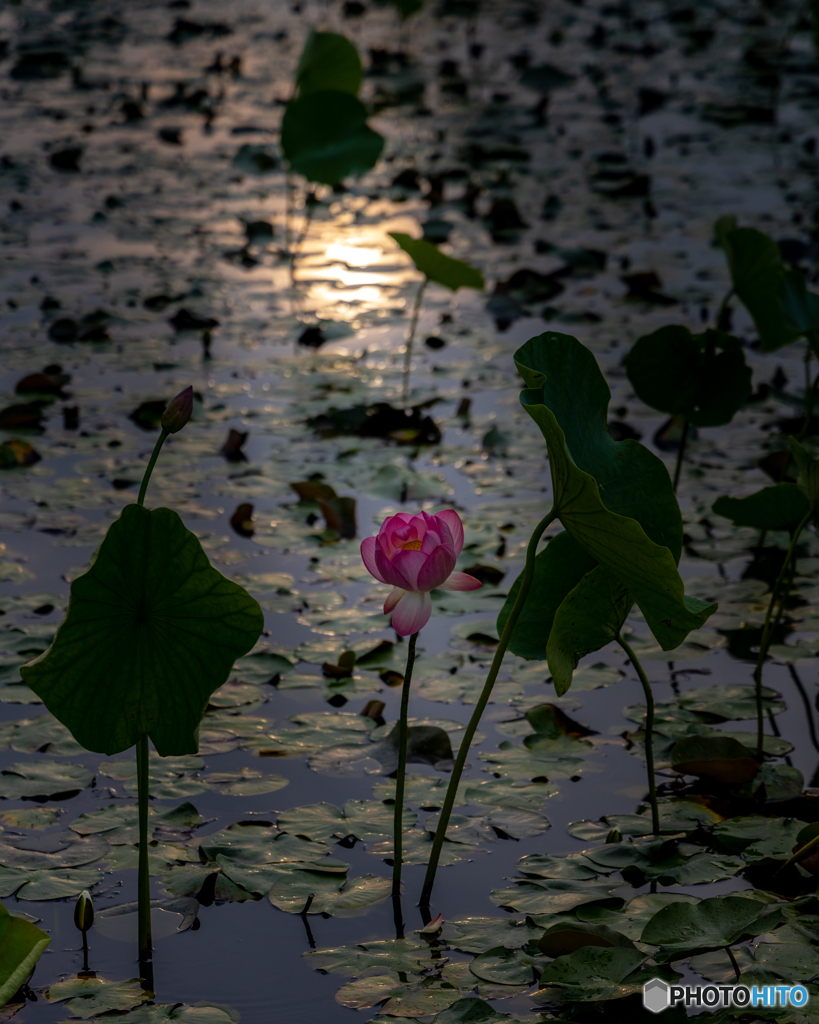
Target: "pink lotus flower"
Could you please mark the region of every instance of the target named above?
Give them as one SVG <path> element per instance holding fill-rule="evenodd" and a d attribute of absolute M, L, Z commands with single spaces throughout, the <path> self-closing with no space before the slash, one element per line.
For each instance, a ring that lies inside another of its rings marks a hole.
<path fill-rule="evenodd" d="M 463 546 L 464 534 L 462 522 L 455 510 L 444 510 L 433 515 L 423 512 L 417 514 L 399 513 L 386 519 L 375 537 L 368 537 L 361 543 L 361 555 L 367 570 L 380 582 L 390 584 L 395 588 L 385 601 L 384 614 L 392 613 L 392 626 L 399 635 L 408 636 L 421 630 L 431 617 L 431 600 L 428 592 L 435 588 L 456 591 L 479 589 L 483 585 L 475 578 L 463 572 L 452 572 Z"/>

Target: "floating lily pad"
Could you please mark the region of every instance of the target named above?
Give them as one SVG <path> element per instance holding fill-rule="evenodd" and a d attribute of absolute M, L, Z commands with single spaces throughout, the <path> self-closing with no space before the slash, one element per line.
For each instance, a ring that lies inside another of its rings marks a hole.
<path fill-rule="evenodd" d="M 303 913 L 309 898 L 313 897 L 307 912 L 311 914 L 327 914 L 336 915 L 353 912 L 368 906 L 388 896 L 391 890 L 391 883 L 389 879 L 367 875 L 351 880 L 338 879 L 331 875 L 302 871 L 295 871 L 278 880 L 270 890 L 269 899 L 274 906 L 289 913 Z"/>

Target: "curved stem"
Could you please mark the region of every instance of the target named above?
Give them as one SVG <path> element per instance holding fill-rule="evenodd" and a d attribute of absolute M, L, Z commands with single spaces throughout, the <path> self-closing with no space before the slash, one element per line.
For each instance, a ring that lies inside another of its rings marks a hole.
<path fill-rule="evenodd" d="M 732 287 L 725 296 L 720 306 L 717 317 L 716 328 L 718 330 L 726 331 L 727 327 L 724 323 L 728 313 L 729 305 L 730 301 L 734 294 L 734 290 Z"/>
<path fill-rule="evenodd" d="M 734 954 L 730 946 L 726 946 L 725 948 L 733 967 L 735 974 L 737 983 L 740 983 L 741 974 L 739 966 Z"/>
<path fill-rule="evenodd" d="M 398 747 L 398 764 L 396 782 L 394 821 L 394 839 L 392 896 L 400 898 L 403 844 L 403 817 L 408 731 L 408 707 L 418 631 L 410 636 L 407 654 L 407 662 L 402 689 L 399 720 Z M 397 938 L 403 938 L 403 924 L 401 924 L 401 935 Z M 395 925 L 398 931 L 398 918 Z"/>
<path fill-rule="evenodd" d="M 683 431 L 678 450 L 673 481 L 673 489 L 676 494 L 678 484 L 688 436 L 690 426 L 689 421 L 685 418 L 683 426 Z"/>
<path fill-rule="evenodd" d="M 419 287 L 414 304 L 409 334 L 405 354 L 403 372 L 403 402 L 405 406 L 408 400 L 409 392 L 410 369 L 413 345 L 420 309 L 424 291 L 429 279 L 425 276 Z"/>
<path fill-rule="evenodd" d="M 534 575 L 534 561 L 539 541 L 546 529 L 558 516 L 558 511 L 553 508 L 537 525 L 528 543 L 525 566 L 518 595 L 504 627 L 485 683 L 460 745 L 437 826 L 420 900 L 421 908 L 429 905 L 441 851 L 469 749 L 483 713 L 491 695 L 499 670 L 517 621 L 525 603 Z"/>
<path fill-rule="evenodd" d="M 654 769 L 653 734 L 655 711 L 653 692 L 650 684 L 640 662 L 630 645 L 618 634 L 616 638 L 617 643 L 622 647 L 635 670 L 641 682 L 646 700 L 645 749 L 650 801 L 652 813 L 652 830 L 654 835 L 660 835 L 659 811 L 656 790 L 656 783 Z"/>
<path fill-rule="evenodd" d="M 149 756 L 148 737 L 146 733 L 140 736 L 136 746 L 138 793 L 138 825 L 139 837 L 138 860 L 138 945 L 140 961 L 151 961 L 152 954 L 149 865 L 148 850 Z"/>
<path fill-rule="evenodd" d="M 802 531 L 813 514 L 813 509 L 810 509 L 803 518 L 794 532 L 781 569 L 773 588 L 763 628 L 754 676 L 755 682 L 755 694 L 757 710 L 757 757 L 761 762 L 763 758 L 764 728 L 764 719 L 762 699 L 762 681 L 763 665 L 770 645 L 773 610 L 781 587 L 794 555 L 795 548 Z"/>
<path fill-rule="evenodd" d="M 163 428 L 157 440 L 142 480 L 137 500 L 137 505 L 144 505 L 144 501 L 149 481 L 161 449 L 166 439 L 170 434 Z"/>

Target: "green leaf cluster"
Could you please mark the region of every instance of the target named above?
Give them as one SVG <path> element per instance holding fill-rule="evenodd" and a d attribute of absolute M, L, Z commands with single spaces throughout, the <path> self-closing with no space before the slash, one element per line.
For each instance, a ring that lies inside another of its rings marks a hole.
<path fill-rule="evenodd" d="M 296 96 L 288 105 L 282 122 L 281 143 L 284 153 L 292 168 L 312 182 L 334 186 L 350 175 L 365 173 L 375 165 L 383 148 L 384 138 L 367 126 L 367 110 L 358 98 L 362 73 L 361 62 L 355 46 L 341 34 L 311 30 L 300 59 L 296 75 Z"/>
<path fill-rule="evenodd" d="M 26 980 L 45 949 L 51 941 L 48 935 L 31 922 L 19 917 L 11 915 L 4 905 L 0 903 L 0 1006 L 5 1005 Z"/>
<path fill-rule="evenodd" d="M 635 601 L 663 650 L 672 650 L 683 642 L 690 631 L 701 627 L 717 606 L 685 596 L 677 567 L 682 545 L 682 521 L 664 463 L 635 440 L 616 442 L 608 434 L 606 423 L 610 392 L 592 353 L 571 336 L 548 333 L 532 339 L 517 352 L 514 358 L 528 388 L 521 393 L 521 403 L 540 429 L 548 446 L 554 505 L 564 529 L 535 559 L 534 581 L 510 641 L 511 652 L 527 658 L 546 658 L 559 695 L 568 690 L 578 659 L 615 639 Z M 498 630 L 503 629 L 521 585 L 517 579 L 498 618 Z"/>

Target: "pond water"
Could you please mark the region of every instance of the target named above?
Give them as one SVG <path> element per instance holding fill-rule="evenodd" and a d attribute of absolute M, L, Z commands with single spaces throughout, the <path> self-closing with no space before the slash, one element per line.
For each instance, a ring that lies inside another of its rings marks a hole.
<path fill-rule="evenodd" d="M 594 352 L 613 392 L 609 419 L 628 426 L 674 470 L 675 451 L 654 441 L 666 418 L 636 400 L 620 361 L 636 338 L 668 323 L 713 326 L 729 280 L 723 252 L 712 243 L 714 219 L 729 212 L 789 245 L 801 263 L 815 256 L 819 66 L 800 4 L 539 1 L 442 0 L 401 24 L 392 6 L 331 2 L 23 0 L 0 9 L 0 187 L 3 205 L 0 294 L 0 398 L 6 407 L 25 401 L 14 389 L 22 376 L 59 365 L 64 392 L 1 434 L 31 443 L 40 461 L 2 473 L 0 588 L 0 811 L 4 904 L 35 919 L 53 937 L 30 982 L 27 1001 L 3 1011 L 35 1024 L 92 1014 L 43 991 L 84 965 L 72 911 L 77 892 L 92 885 L 98 922 L 89 933 L 88 967 L 112 983 L 138 975 L 133 922 L 99 913 L 137 898 L 132 754 L 107 759 L 81 750 L 20 681 L 18 667 L 48 645 L 67 605 L 68 588 L 137 487 L 156 436 L 156 403 L 193 384 L 197 399 L 192 423 L 169 441 L 149 487 L 148 505 L 175 507 L 221 571 L 246 586 L 265 608 L 265 636 L 216 696 L 203 724 L 201 756 L 156 766 L 155 808 L 194 807 L 158 826 L 153 883 L 157 900 L 201 896 L 193 928 L 169 906 L 155 912 L 154 1002 L 211 1005 L 182 1015 L 191 1022 L 339 1021 L 377 1016 L 382 995 L 335 997 L 357 972 L 320 973 L 306 951 L 393 938 L 393 909 L 388 899 L 332 916 L 286 912 L 248 892 L 229 880 L 207 898 L 199 845 L 236 822 L 288 823 L 286 812 L 323 802 L 346 811 L 356 841 L 335 842 L 332 811 L 289 819 L 356 877 L 390 877 L 390 782 L 375 759 L 349 760 L 396 721 L 405 647 L 380 614 L 386 591 L 361 566 L 358 545 L 391 511 L 456 507 L 467 525 L 460 568 L 482 576 L 481 591 L 441 594 L 422 636 L 410 718 L 446 729 L 455 748 L 493 654 L 495 618 L 521 565 L 530 530 L 551 504 L 544 442 L 519 405 L 514 349 L 545 330 L 572 334 Z M 469 758 L 465 832 L 437 879 L 432 916 L 525 918 L 493 901 L 526 855 L 580 852 L 589 840 L 566 832 L 570 822 L 635 812 L 647 795 L 642 749 L 631 741 L 641 718 L 642 688 L 619 648 L 586 657 L 574 689 L 556 699 L 546 665 L 509 656 Z M 769 589 L 788 537 L 770 535 L 764 557 L 752 558 L 757 536 L 709 512 L 720 494 L 746 495 L 771 482 L 756 463 L 781 441 L 778 421 L 799 415 L 803 346 L 761 353 L 749 315 L 734 303 L 731 323 L 759 386 L 777 385 L 721 428 L 704 428 L 690 442 L 678 493 L 687 535 L 680 570 L 690 594 L 719 601 L 720 611 L 677 652 L 661 653 L 638 612 L 628 620 L 659 702 L 714 709 L 722 730 L 751 733 L 754 713 L 729 687 L 750 685 Z M 322 186 L 307 219 L 304 182 L 283 172 L 277 132 L 309 26 L 346 34 L 365 59 L 364 98 L 387 145 L 375 170 L 335 192 Z M 307 419 L 378 402 L 401 404 L 403 350 L 419 276 L 387 234 L 428 224 L 487 277 L 486 293 L 426 288 L 413 355 L 411 403 L 433 418 L 441 437 L 427 445 L 311 428 Z M 793 607 L 764 678 L 777 695 L 767 727 L 807 786 L 819 785 L 815 702 L 819 547 L 813 534 L 803 539 Z M 549 701 L 593 733 L 545 769 L 524 762 L 525 711 Z M 464 967 L 473 954 L 453 948 L 448 983 L 511 1015 L 534 1014 L 533 985 L 481 982 Z M 318 505 L 300 503 L 290 484 L 314 479 L 355 500 L 358 539 L 331 539 Z M 415 907 L 424 874 L 424 833 L 417 829 L 404 878 L 407 935 L 424 924 Z M 441 801 L 427 785 L 448 775 L 415 763 L 409 802 L 422 825 Z M 703 897 L 750 888 L 746 876 L 716 871 L 714 881 L 658 887 Z M 341 685 L 321 672 L 352 647 L 364 661 Z M 126 986 L 105 1007 L 129 1011 L 141 998 Z M 231 430 L 247 435 L 239 456 L 219 454 Z M 650 890 L 613 877 L 607 884 L 627 899 Z M 525 74 L 546 64 L 566 74 L 548 82 Z M 282 255 L 288 203 L 295 264 Z M 383 701 L 382 723 L 361 714 L 371 700 Z M 98 845 L 82 854 L 72 824 Z M 113 822 L 78 818 L 112 806 Z M 40 855 L 30 871 L 15 844 Z"/>

